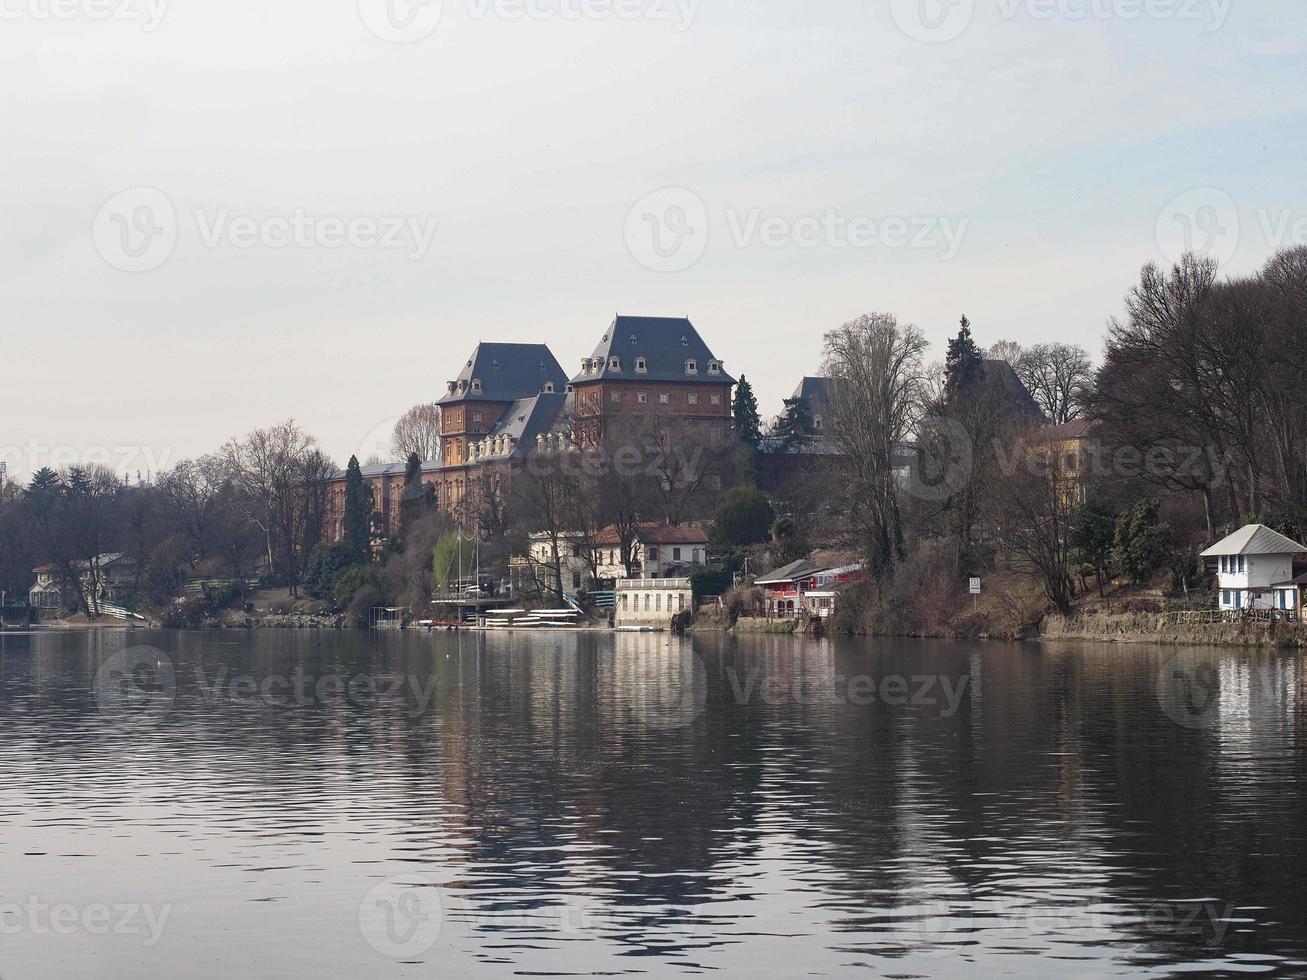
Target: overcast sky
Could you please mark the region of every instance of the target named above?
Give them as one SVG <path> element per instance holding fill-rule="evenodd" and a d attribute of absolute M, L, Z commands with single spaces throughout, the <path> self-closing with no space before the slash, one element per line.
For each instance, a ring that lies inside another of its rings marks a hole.
<path fill-rule="evenodd" d="M 3 364 L 0 443 L 12 473 L 108 454 L 115 469 L 154 469 L 214 449 L 234 434 L 294 416 L 338 459 L 373 453 L 394 417 L 416 402 L 438 398 L 478 340 L 546 341 L 570 374 L 617 313 L 690 316 L 730 372 L 752 379 L 767 417 L 820 360 L 822 332 L 864 311 L 889 311 L 924 328 L 938 353 L 964 311 L 981 341 L 1075 341 L 1098 353 L 1104 324 L 1145 262 L 1172 259 L 1186 232 L 1235 274 L 1255 269 L 1277 244 L 1307 238 L 1307 14 L 1300 0 L 939 0 L 451 0 L 410 8 L 396 0 L 257 0 L 0 0 Z"/>

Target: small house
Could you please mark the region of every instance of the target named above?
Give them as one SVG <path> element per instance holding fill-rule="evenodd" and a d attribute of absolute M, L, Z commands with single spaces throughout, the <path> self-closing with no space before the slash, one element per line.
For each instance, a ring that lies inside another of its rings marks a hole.
<path fill-rule="evenodd" d="M 1202 553 L 1202 557 L 1215 564 L 1219 591 L 1218 607 L 1222 610 L 1277 609 L 1296 613 L 1302 606 L 1301 594 L 1303 586 L 1297 579 L 1294 560 L 1307 557 L 1307 547 L 1261 524 L 1250 524 L 1223 539 Z"/>

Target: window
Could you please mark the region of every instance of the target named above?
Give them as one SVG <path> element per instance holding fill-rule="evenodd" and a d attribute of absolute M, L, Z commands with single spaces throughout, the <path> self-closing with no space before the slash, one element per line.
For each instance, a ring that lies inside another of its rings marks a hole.
<path fill-rule="evenodd" d="M 544 392 L 551 394 L 555 392 L 555 386 L 553 382 L 546 382 L 544 386 Z"/>
<path fill-rule="evenodd" d="M 639 392 L 637 397 L 640 404 L 646 404 L 648 399 L 647 393 L 643 392 Z"/>
<path fill-rule="evenodd" d="M 821 429 L 823 424 L 823 420 L 822 416 L 814 416 L 813 423 L 814 429 Z"/>
<path fill-rule="evenodd" d="M 1240 555 L 1238 558 L 1239 567 L 1238 569 L 1239 573 L 1245 573 L 1247 569 L 1247 561 L 1246 556 Z"/>
<path fill-rule="evenodd" d="M 581 573 L 575 570 L 572 574 L 572 586 L 573 590 L 579 590 L 581 587 Z"/>
<path fill-rule="evenodd" d="M 669 404 L 670 398 L 669 394 L 664 392 L 665 393 L 660 393 L 659 400 L 660 398 L 660 404 Z"/>
<path fill-rule="evenodd" d="M 678 547 L 673 548 L 673 561 L 680 562 L 682 557 L 682 549 Z"/>
<path fill-rule="evenodd" d="M 622 607 L 624 612 L 629 611 L 629 600 L 630 598 L 629 593 L 623 593 L 622 598 Z"/>
<path fill-rule="evenodd" d="M 483 422 L 483 413 L 479 412 L 473 412 L 471 415 L 471 419 L 473 423 L 479 423 Z"/>
<path fill-rule="evenodd" d="M 685 367 L 685 373 L 689 375 L 693 375 L 697 374 L 697 362 L 693 359 L 687 359 Z"/>
<path fill-rule="evenodd" d="M 1227 606 L 1231 605 L 1230 590 L 1222 590 L 1221 595 L 1221 603 L 1223 606 Z"/>
<path fill-rule="evenodd" d="M 609 357 L 609 370 L 620 372 L 621 368 L 621 364 L 620 357 L 616 356 Z"/>
<path fill-rule="evenodd" d="M 656 595 L 656 611 L 661 612 L 662 608 L 662 594 L 660 593 Z"/>
<path fill-rule="evenodd" d="M 621 393 L 618 391 L 612 391 L 610 397 L 612 403 L 621 403 Z"/>
<path fill-rule="evenodd" d="M 482 382 L 478 379 L 473 379 L 471 383 L 471 390 L 474 392 L 482 392 Z"/>
<path fill-rule="evenodd" d="M 651 600 L 651 596 L 649 593 L 645 593 L 644 598 L 644 611 L 646 612 L 650 611 Z"/>
<path fill-rule="evenodd" d="M 721 405 L 721 394 L 712 394 L 710 397 L 712 405 L 717 406 Z"/>
<path fill-rule="evenodd" d="M 711 375 L 716 375 L 720 373 L 720 363 L 715 360 L 710 360 L 708 364 L 708 373 Z"/>
<path fill-rule="evenodd" d="M 648 560 L 656 562 L 658 559 L 658 547 L 651 546 L 648 550 Z"/>
<path fill-rule="evenodd" d="M 637 357 L 635 364 L 636 373 L 647 373 L 647 360 L 643 357 Z"/>

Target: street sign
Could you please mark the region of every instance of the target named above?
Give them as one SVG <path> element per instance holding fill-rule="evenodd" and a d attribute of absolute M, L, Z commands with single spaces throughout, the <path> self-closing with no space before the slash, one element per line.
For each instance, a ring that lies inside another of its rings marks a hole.
<path fill-rule="evenodd" d="M 975 595 L 980 595 L 982 590 L 982 580 L 976 577 L 970 578 L 970 594 Z"/>

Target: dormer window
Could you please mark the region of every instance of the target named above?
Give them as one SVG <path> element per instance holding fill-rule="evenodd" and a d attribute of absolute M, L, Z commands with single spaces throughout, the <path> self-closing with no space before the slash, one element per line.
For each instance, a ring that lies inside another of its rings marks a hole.
<path fill-rule="evenodd" d="M 473 379 L 471 382 L 471 390 L 476 393 L 480 393 L 482 390 L 482 384 L 480 379 Z"/>
<path fill-rule="evenodd" d="M 643 357 L 637 357 L 635 364 L 636 373 L 647 373 L 647 360 Z"/>
<path fill-rule="evenodd" d="M 683 336 L 681 339 L 681 344 L 684 348 L 689 346 L 688 338 Z"/>
<path fill-rule="evenodd" d="M 591 369 L 591 358 L 583 358 L 581 364 L 581 372 L 584 374 L 588 374 Z"/>
<path fill-rule="evenodd" d="M 630 337 L 630 344 L 635 346 L 638 342 L 638 337 L 633 333 Z"/>
<path fill-rule="evenodd" d="M 687 359 L 685 366 L 685 373 L 688 375 L 696 375 L 698 372 L 696 359 Z"/>
<path fill-rule="evenodd" d="M 567 384 L 565 387 L 565 393 L 569 394 L 573 394 L 575 390 L 574 386 L 571 384 Z"/>
<path fill-rule="evenodd" d="M 447 384 L 448 394 L 452 395 L 456 393 L 457 389 L 457 383 L 453 381 L 449 381 Z"/>
<path fill-rule="evenodd" d="M 721 367 L 720 362 L 711 359 L 708 364 L 708 373 L 711 375 L 719 375 Z"/>
<path fill-rule="evenodd" d="M 555 392 L 555 386 L 554 382 L 546 382 L 544 386 L 544 393 L 551 394 Z"/>
<path fill-rule="evenodd" d="M 608 361 L 608 366 L 610 370 L 617 372 L 621 372 L 621 362 L 619 356 L 611 356 Z"/>

